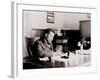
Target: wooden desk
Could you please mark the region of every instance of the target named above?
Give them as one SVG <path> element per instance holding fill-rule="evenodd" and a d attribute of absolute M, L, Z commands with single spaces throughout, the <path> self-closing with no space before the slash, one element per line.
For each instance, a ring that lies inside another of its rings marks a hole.
<path fill-rule="evenodd" d="M 78 52 L 81 52 L 77 50 L 76 53 L 70 52 L 69 58 L 62 58 L 60 57 L 64 55 L 67 56 L 66 54 L 62 54 L 57 56 L 57 55 L 52 57 L 52 62 L 54 67 L 58 67 L 58 65 L 60 66 L 67 67 L 73 67 L 82 66 L 84 64 L 86 64 L 86 65 L 83 66 L 91 66 L 89 65 L 90 64 L 90 57 L 91 55 L 90 56 L 90 51 L 84 51 L 85 54 L 81 54 Z M 62 65 L 59 64 L 60 63 L 61 61 Z M 89 64 L 88 64 L 86 63 L 89 63 Z M 82 53 L 83 53 L 83 52 L 82 51 Z M 57 64 L 57 63 L 58 63 L 58 64 Z"/>
<path fill-rule="evenodd" d="M 84 50 L 81 54 L 81 51 L 80 50 L 76 50 L 75 53 L 71 52 L 69 54 L 69 58 L 61 58 L 61 56 L 67 56 L 67 54 L 63 54 L 60 52 L 56 52 L 52 58 L 51 59 L 51 63 L 47 57 L 43 58 L 40 58 L 40 59 L 39 63 L 38 61 L 34 61 L 33 58 L 31 61 L 30 57 L 28 61 L 28 59 L 24 59 L 23 62 L 23 69 L 31 69 L 46 68 L 56 68 L 60 67 L 58 68 L 63 67 L 79 67 L 90 66 L 91 60 L 91 56 L 90 52 L 92 51 L 88 50 Z"/>

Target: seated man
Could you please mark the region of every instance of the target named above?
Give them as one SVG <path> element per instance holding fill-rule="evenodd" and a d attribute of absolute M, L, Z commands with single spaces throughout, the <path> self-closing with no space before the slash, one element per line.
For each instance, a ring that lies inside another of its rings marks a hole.
<path fill-rule="evenodd" d="M 36 41 L 35 42 L 33 46 L 32 45 L 32 49 L 33 57 L 36 59 L 47 57 L 48 57 L 51 62 L 51 58 L 53 55 L 54 51 L 53 50 L 52 41 L 54 37 L 54 31 L 50 29 L 46 29 L 44 32 L 42 37 L 39 37 L 41 38 Z"/>

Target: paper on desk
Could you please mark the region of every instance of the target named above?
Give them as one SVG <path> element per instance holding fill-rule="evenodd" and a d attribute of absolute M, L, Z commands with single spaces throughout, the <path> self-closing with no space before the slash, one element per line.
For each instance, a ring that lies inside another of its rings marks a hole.
<path fill-rule="evenodd" d="M 38 58 L 42 61 L 46 61 L 50 59 L 47 57 L 43 57 L 45 58 Z"/>
<path fill-rule="evenodd" d="M 61 56 L 62 52 L 60 51 L 56 51 L 58 52 L 54 52 L 53 57 L 56 56 Z"/>

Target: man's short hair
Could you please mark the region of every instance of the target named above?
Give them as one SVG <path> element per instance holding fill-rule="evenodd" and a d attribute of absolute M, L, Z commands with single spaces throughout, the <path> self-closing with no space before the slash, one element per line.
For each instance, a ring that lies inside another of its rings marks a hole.
<path fill-rule="evenodd" d="M 49 28 L 45 30 L 44 33 L 45 35 L 46 33 L 49 34 L 51 32 L 55 33 L 56 32 L 52 29 Z"/>
<path fill-rule="evenodd" d="M 45 34 L 50 34 L 48 33 L 53 32 L 55 35 L 55 31 L 53 29 L 47 28 L 49 29 L 45 29 L 43 32 L 43 36 L 42 34 L 41 39 L 44 39 L 45 38 Z"/>

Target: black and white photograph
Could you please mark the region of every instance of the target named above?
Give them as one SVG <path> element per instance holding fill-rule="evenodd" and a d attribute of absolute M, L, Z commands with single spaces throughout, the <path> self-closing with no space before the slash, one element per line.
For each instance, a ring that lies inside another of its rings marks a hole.
<path fill-rule="evenodd" d="M 22 15 L 22 28 L 23 30 L 22 35 L 23 33 L 22 42 L 22 49 L 23 68 L 24 70 L 31 69 L 36 69 L 61 68 L 67 68 L 72 67 L 70 68 L 79 67 L 84 67 L 91 66 L 91 13 L 70 12 L 59 11 L 55 11 L 37 10 L 23 10 Z"/>

